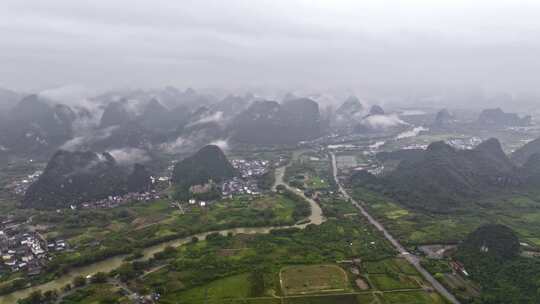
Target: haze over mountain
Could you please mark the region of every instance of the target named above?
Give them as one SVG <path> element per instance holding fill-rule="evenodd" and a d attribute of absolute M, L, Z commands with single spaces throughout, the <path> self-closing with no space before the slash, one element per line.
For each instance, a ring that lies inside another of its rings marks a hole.
<path fill-rule="evenodd" d="M 312 100 L 305 98 L 285 101 L 282 105 L 274 101 L 256 101 L 243 112 L 236 117 L 231 125 L 232 138 L 240 142 L 260 144 L 289 144 L 316 138 L 321 135 L 321 119 L 319 111 L 318 104 Z"/>
<path fill-rule="evenodd" d="M 72 125 L 76 118 L 76 114 L 67 106 L 58 104 L 52 105 L 35 95 L 29 95 L 21 100 L 10 110 L 5 118 L 0 124 L 3 131 L 0 135 L 0 144 L 6 149 L 16 153 L 21 153 L 27 155 L 36 152 L 47 151 L 56 147 L 72 137 L 73 131 Z"/>
<path fill-rule="evenodd" d="M 441 128 L 445 128 L 450 126 L 455 123 L 455 118 L 447 109 L 443 109 L 436 113 L 437 114 L 434 121 L 432 126 L 434 127 Z"/>
<path fill-rule="evenodd" d="M 107 127 L 120 125 L 126 123 L 131 120 L 130 115 L 125 107 L 124 103 L 126 102 L 124 99 L 123 101 L 113 102 L 109 103 L 105 108 L 100 121 L 100 128 L 105 128 Z"/>
<path fill-rule="evenodd" d="M 397 158 L 401 161 L 395 170 L 380 178 L 375 177 L 366 172 L 361 171 L 352 176 L 352 182 L 357 185 L 385 193 L 400 203 L 415 209 L 427 210 L 431 212 L 451 212 L 461 208 L 477 199 L 503 191 L 533 185 L 536 181 L 531 177 L 539 175 L 536 171 L 529 171 L 527 175 L 516 166 L 510 160 L 504 153 L 498 140 L 492 138 L 483 142 L 472 150 L 457 150 L 443 142 L 431 143 L 425 152 L 420 151 L 404 154 Z M 391 155 L 381 155 L 381 157 L 388 157 Z"/>
<path fill-rule="evenodd" d="M 23 205 L 27 207 L 42 208 L 63 208 L 105 198 L 109 196 L 123 194 L 129 191 L 135 192 L 148 190 L 150 180 L 149 175 L 144 167 L 140 165 L 135 165 L 134 170 L 128 175 L 129 169 L 120 167 L 111 154 L 107 153 L 100 154 L 91 152 L 71 152 L 61 150 L 54 154 L 44 171 L 37 181 L 30 186 L 23 199 Z"/>
<path fill-rule="evenodd" d="M 531 123 L 531 116 L 527 116 L 521 117 L 514 113 L 506 113 L 498 107 L 494 109 L 487 109 L 482 111 L 478 119 L 478 123 L 484 125 L 507 126 L 529 126 Z"/>
<path fill-rule="evenodd" d="M 528 159 L 535 154 L 540 153 L 540 138 L 531 141 L 526 144 L 512 153 L 511 157 L 513 161 L 520 165 L 522 165 L 527 162 Z"/>

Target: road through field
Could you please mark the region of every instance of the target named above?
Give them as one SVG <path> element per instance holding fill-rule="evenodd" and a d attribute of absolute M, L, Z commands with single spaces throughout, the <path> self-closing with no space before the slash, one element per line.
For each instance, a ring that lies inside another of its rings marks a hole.
<path fill-rule="evenodd" d="M 408 262 L 414 266 L 417 270 L 433 287 L 437 291 L 450 302 L 456 304 L 460 304 L 460 302 L 442 285 L 422 266 L 421 266 L 419 258 L 409 252 L 385 229 L 383 225 L 370 215 L 365 208 L 348 194 L 341 184 L 337 176 L 337 167 L 335 154 L 331 152 L 331 158 L 333 174 L 336 184 L 338 187 L 341 194 L 352 203 L 355 207 L 359 209 L 362 215 L 374 226 L 381 232 L 382 232 L 384 236 L 398 251 Z"/>

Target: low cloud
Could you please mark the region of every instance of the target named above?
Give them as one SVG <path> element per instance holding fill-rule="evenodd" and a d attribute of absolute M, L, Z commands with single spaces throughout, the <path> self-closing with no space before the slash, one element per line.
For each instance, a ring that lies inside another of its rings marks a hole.
<path fill-rule="evenodd" d="M 112 132 L 119 126 L 113 126 L 98 130 L 88 130 L 85 134 L 77 136 L 70 140 L 64 143 L 60 148 L 61 149 L 70 151 L 83 150 L 100 140 L 106 139 L 112 135 Z"/>
<path fill-rule="evenodd" d="M 406 138 L 415 137 L 419 135 L 421 133 L 419 132 L 427 131 L 430 129 L 420 126 L 407 131 L 405 131 L 397 135 L 395 139 L 398 140 Z"/>
<path fill-rule="evenodd" d="M 80 85 L 67 85 L 59 87 L 43 90 L 37 94 L 47 99 L 65 104 L 69 106 L 81 105 L 81 102 L 86 102 L 90 97 L 94 96 L 97 92 L 84 86 Z"/>
<path fill-rule="evenodd" d="M 191 145 L 191 141 L 181 136 L 175 139 L 175 140 L 164 143 L 159 146 L 160 150 L 164 151 L 163 152 L 172 154 L 179 153 L 183 150 L 184 150 L 189 146 Z"/>
<path fill-rule="evenodd" d="M 410 116 L 421 115 L 425 115 L 426 113 L 425 111 L 419 110 L 405 110 L 399 114 L 401 115 L 399 116 Z"/>
<path fill-rule="evenodd" d="M 128 99 L 123 105 L 125 106 L 124 107 L 130 115 L 131 117 L 135 117 L 141 115 L 146 106 L 147 102 L 137 99 Z"/>
<path fill-rule="evenodd" d="M 126 148 L 122 149 L 116 149 L 108 151 L 120 165 L 130 165 L 136 163 L 143 163 L 148 161 L 151 159 L 147 151 L 141 149 L 133 148 Z"/>
<path fill-rule="evenodd" d="M 229 149 L 229 144 L 227 139 L 220 139 L 215 141 L 214 141 L 209 144 L 211 145 L 215 145 L 219 147 L 220 149 L 225 151 Z"/>
<path fill-rule="evenodd" d="M 163 152 L 171 154 L 186 153 L 191 153 L 201 148 L 206 145 L 215 145 L 219 147 L 224 151 L 229 149 L 229 144 L 228 139 L 221 139 L 209 140 L 206 138 L 202 138 L 198 136 L 191 136 L 187 137 L 179 136 L 175 140 L 164 143 L 159 145 L 159 149 Z"/>
<path fill-rule="evenodd" d="M 367 117 L 362 120 L 362 124 L 371 128 L 376 129 L 386 129 L 397 126 L 402 125 L 407 125 L 407 123 L 402 120 L 395 114 L 391 114 L 387 115 L 371 115 Z"/>
<path fill-rule="evenodd" d="M 42 91 L 37 94 L 54 104 L 63 104 L 69 106 L 77 115 L 76 119 L 73 123 L 73 130 L 76 137 L 81 136 L 89 132 L 99 124 L 99 118 L 101 117 L 103 110 L 100 106 L 100 104 L 91 100 L 92 97 L 96 95 L 97 91 L 81 85 L 67 85 Z"/>
<path fill-rule="evenodd" d="M 218 111 L 209 115 L 204 116 L 198 120 L 187 125 L 187 127 L 195 126 L 196 125 L 209 123 L 214 122 L 219 124 L 220 123 L 224 122 L 223 112 L 222 111 Z"/>

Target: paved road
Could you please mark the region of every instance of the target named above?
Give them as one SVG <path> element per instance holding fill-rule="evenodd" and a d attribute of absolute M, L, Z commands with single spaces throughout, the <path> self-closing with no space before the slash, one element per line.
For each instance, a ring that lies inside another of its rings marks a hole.
<path fill-rule="evenodd" d="M 383 225 L 370 215 L 363 206 L 351 197 L 342 186 L 337 176 L 337 167 L 335 154 L 331 153 L 333 172 L 334 178 L 342 195 L 347 199 L 350 200 L 353 205 L 360 210 L 361 214 L 373 225 L 380 231 L 382 232 L 385 237 L 409 263 L 413 265 L 422 276 L 443 296 L 452 303 L 457 304 L 461 303 L 425 269 L 420 264 L 419 258 L 409 252 L 385 229 Z"/>

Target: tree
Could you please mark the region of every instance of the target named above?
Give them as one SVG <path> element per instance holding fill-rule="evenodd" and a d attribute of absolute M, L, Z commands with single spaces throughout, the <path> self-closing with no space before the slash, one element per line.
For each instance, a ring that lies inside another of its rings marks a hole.
<path fill-rule="evenodd" d="M 18 301 L 18 303 L 23 304 L 40 304 L 44 303 L 43 298 L 42 292 L 39 290 L 37 290 L 33 292 L 26 298 Z"/>
<path fill-rule="evenodd" d="M 51 302 L 55 300 L 58 296 L 58 292 L 55 290 L 48 290 L 43 293 L 43 301 L 46 302 Z"/>
<path fill-rule="evenodd" d="M 81 276 L 78 276 L 74 278 L 73 282 L 73 286 L 76 287 L 81 287 L 87 284 L 86 280 L 87 279 Z"/>
<path fill-rule="evenodd" d="M 69 283 L 65 285 L 62 289 L 63 292 L 67 292 L 71 290 L 72 288 L 71 283 L 70 285 Z"/>
<path fill-rule="evenodd" d="M 265 288 L 264 274 L 264 270 L 260 267 L 255 267 L 252 271 L 249 276 L 250 288 L 250 296 L 252 297 L 256 297 L 261 295 L 264 294 Z"/>
<path fill-rule="evenodd" d="M 103 272 L 98 272 L 91 278 L 91 282 L 97 284 L 101 283 L 105 283 L 107 280 L 107 274 Z"/>
<path fill-rule="evenodd" d="M 124 263 L 124 264 L 120 266 L 117 270 L 120 280 L 121 280 L 125 282 L 137 276 L 136 272 L 131 263 Z"/>

